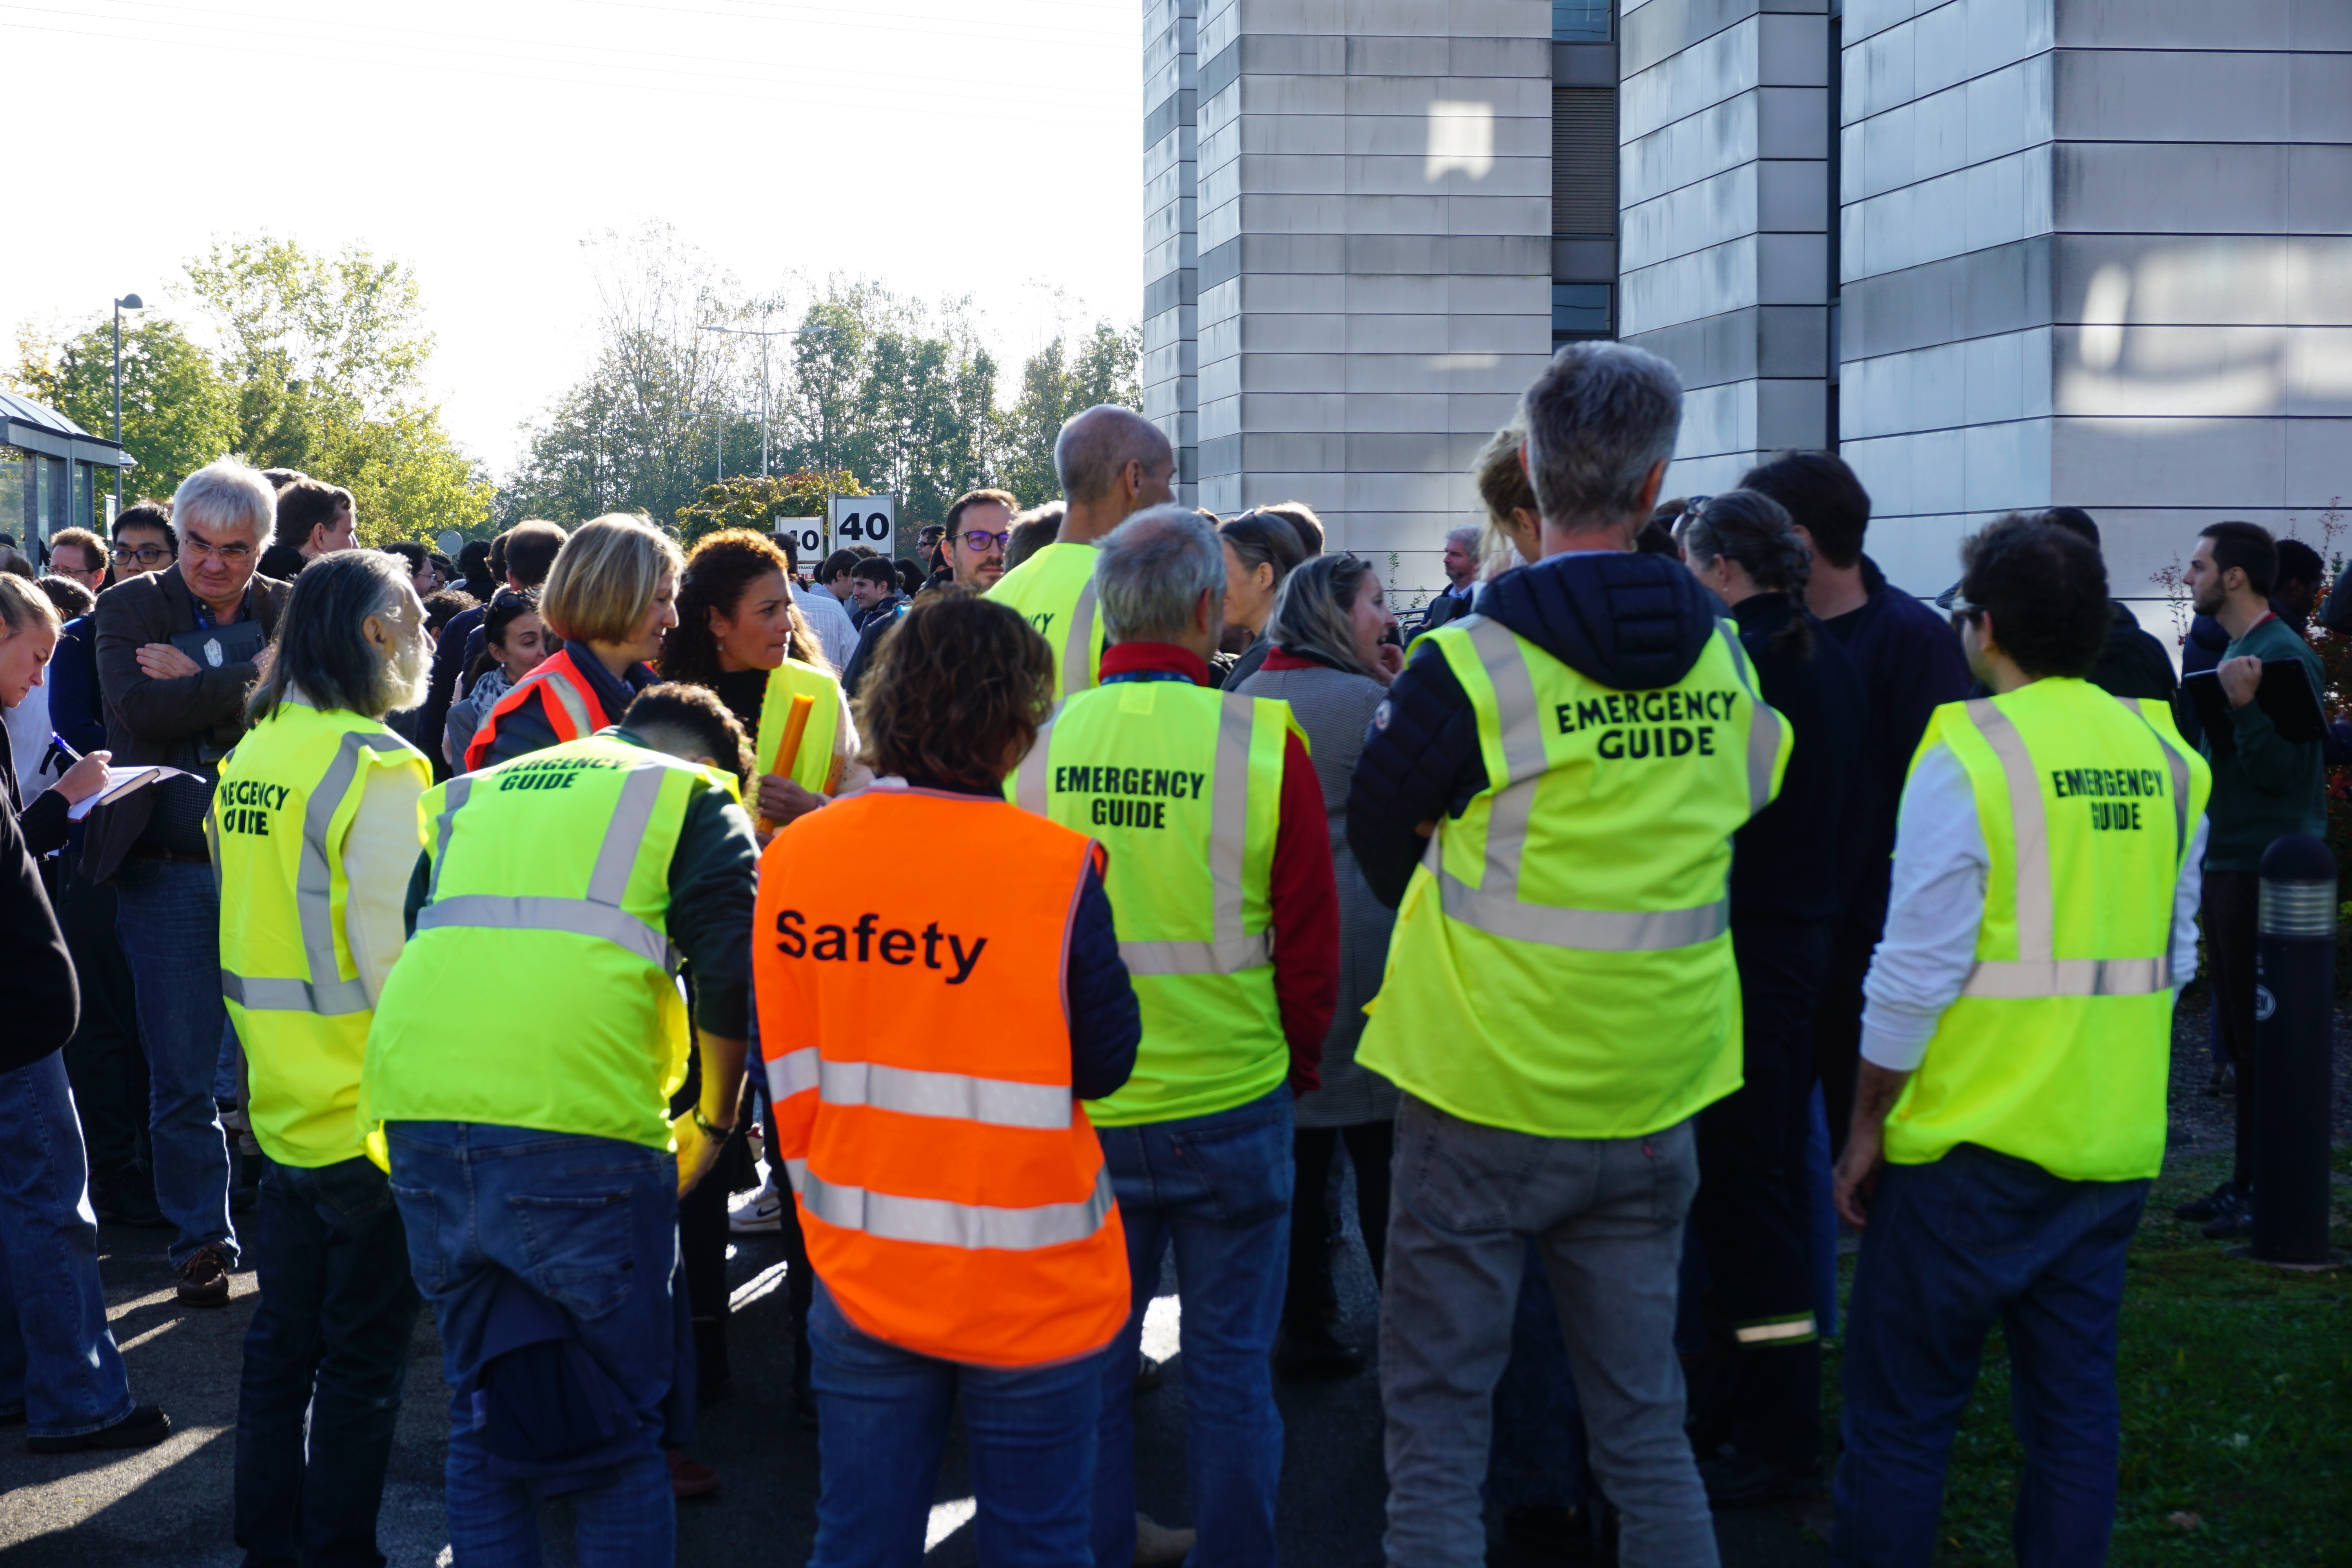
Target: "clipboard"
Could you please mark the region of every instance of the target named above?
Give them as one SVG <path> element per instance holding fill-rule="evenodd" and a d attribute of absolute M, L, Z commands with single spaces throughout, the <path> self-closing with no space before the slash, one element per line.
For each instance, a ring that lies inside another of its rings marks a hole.
<path fill-rule="evenodd" d="M 172 636 L 168 641 L 204 668 L 220 668 L 234 665 L 256 662 L 267 639 L 258 620 L 247 619 L 226 626 L 198 629 Z"/>
<path fill-rule="evenodd" d="M 2292 658 L 2265 661 L 2254 700 L 2270 718 L 2282 738 L 2296 745 L 2324 739 L 2326 721 L 2304 660 Z M 2189 700 L 2215 757 L 2221 754 L 2235 744 L 2231 707 L 2216 669 L 2193 673 L 2182 680 L 2182 692 Z"/>

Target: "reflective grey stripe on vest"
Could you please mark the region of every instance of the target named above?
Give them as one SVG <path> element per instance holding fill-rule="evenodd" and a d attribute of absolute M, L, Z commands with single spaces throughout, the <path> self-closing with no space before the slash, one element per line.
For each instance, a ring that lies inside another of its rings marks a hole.
<path fill-rule="evenodd" d="M 551 696 L 561 704 L 574 727 L 574 734 L 568 739 L 581 739 L 592 733 L 596 727 L 591 719 L 582 694 L 568 677 L 558 674 L 556 667 L 544 666 L 527 676 L 518 688 L 529 686 L 535 681 L 542 687 L 544 695 Z"/>
<path fill-rule="evenodd" d="M 1058 1131 L 1071 1127 L 1076 1101 L 1068 1086 L 1043 1085 L 855 1061 L 821 1061 L 818 1067 L 820 1097 L 826 1105 L 864 1106 L 901 1113 L 1032 1130 Z"/>
<path fill-rule="evenodd" d="M 1220 696 L 1209 854 L 1214 904 L 1212 942 L 1157 941 L 1121 942 L 1119 950 L 1131 975 L 1139 977 L 1242 973 L 1272 963 L 1272 932 L 1246 933 L 1245 872 L 1250 814 L 1251 753 L 1256 700 L 1231 692 Z M 1049 813 L 1050 742 L 1056 721 L 1048 721 L 1015 773 L 1014 801 L 1023 809 L 1043 816 Z"/>
<path fill-rule="evenodd" d="M 251 1009 L 306 1012 L 323 1016 L 340 1016 L 367 1011 L 370 1005 L 361 980 L 338 978 L 332 906 L 332 871 L 328 837 L 337 810 L 359 784 L 362 751 L 404 752 L 412 748 L 392 734 L 347 731 L 326 772 L 308 797 L 295 890 L 297 912 L 310 979 L 238 976 L 225 968 L 221 972 L 224 996 Z"/>
<path fill-rule="evenodd" d="M 556 931 L 610 941 L 675 976 L 681 958 L 660 930 L 621 907 L 634 867 L 652 824 L 669 764 L 652 763 L 633 768 L 623 784 L 599 848 L 584 899 L 470 894 L 430 900 L 417 914 L 416 930 L 463 928 Z M 432 884 L 436 889 L 446 858 L 455 813 L 465 800 L 467 779 L 461 776 L 448 784 Z"/>
<path fill-rule="evenodd" d="M 2135 959 L 2054 959 L 2054 908 L 2046 815 L 2034 763 L 2016 726 L 1990 698 L 1968 702 L 1968 714 L 2000 762 L 2011 801 L 2014 865 L 2012 877 L 2018 960 L 1978 960 L 1962 990 L 1963 996 L 1993 999 L 2150 994 L 2170 987 L 2170 955 Z M 2179 854 L 2186 856 L 2189 772 L 2185 760 L 2148 725 L 2168 763 Z M 2144 724 L 2145 716 L 2125 703 Z"/>
<path fill-rule="evenodd" d="M 1096 586 L 1091 575 L 1082 586 L 1072 609 L 1067 639 L 1064 647 L 1061 678 L 1062 693 L 1056 703 L 1056 709 L 1071 696 L 1095 686 L 1091 646 L 1097 598 Z"/>
<path fill-rule="evenodd" d="M 1750 791 L 1751 815 L 1761 812 L 1772 801 L 1774 767 L 1778 758 L 1781 721 L 1777 712 L 1764 702 L 1748 659 L 1733 622 L 1718 618 L 1717 630 L 1729 648 L 1738 675 L 1751 702 L 1748 760 Z"/>
<path fill-rule="evenodd" d="M 806 1170 L 804 1161 L 787 1161 L 796 1192 L 808 1213 L 836 1228 L 860 1231 L 881 1239 L 980 1250 L 1029 1251 L 1082 1241 L 1098 1233 L 1116 1205 L 1108 1166 L 1098 1168 L 1093 1194 L 1080 1201 L 1018 1208 L 959 1204 L 944 1200 L 902 1196 L 831 1184 Z"/>
<path fill-rule="evenodd" d="M 1444 865 L 1442 838 L 1455 825 L 1443 821 L 1432 837 L 1424 858 L 1439 881 L 1442 907 L 1448 917 L 1494 935 L 1570 949 L 1607 952 L 1660 951 L 1712 941 L 1727 929 L 1728 898 L 1689 909 L 1651 911 L 1591 910 L 1527 902 L 1519 897 L 1520 871 L 1537 785 L 1550 767 L 1542 740 L 1540 713 L 1530 673 L 1515 636 L 1498 623 L 1475 613 L 1450 624 L 1465 631 L 1495 689 L 1507 778 L 1492 787 L 1483 881 L 1475 889 L 1451 873 Z"/>
<path fill-rule="evenodd" d="M 459 773 L 445 785 L 444 807 L 436 821 L 436 837 L 432 870 L 428 880 L 427 903 L 437 897 L 439 882 L 446 859 L 456 815 L 469 797 L 473 774 Z"/>

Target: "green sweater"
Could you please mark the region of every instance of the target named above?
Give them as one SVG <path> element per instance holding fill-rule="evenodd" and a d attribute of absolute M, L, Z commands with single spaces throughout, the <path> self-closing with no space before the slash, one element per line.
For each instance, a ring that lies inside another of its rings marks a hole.
<path fill-rule="evenodd" d="M 2258 873 L 2263 854 L 2274 838 L 2300 832 L 2325 838 L 2327 831 L 2322 741 L 2295 744 L 2284 741 L 2258 703 L 2251 702 L 2231 710 L 2235 743 L 2217 757 L 2210 735 L 2200 743 L 2212 768 L 2209 838 L 2203 865 L 2206 871 Z M 2272 616 L 2227 646 L 2222 661 L 2245 655 L 2270 661 L 2294 658 L 2304 659 L 2315 689 L 2324 689 L 2324 671 L 2316 652 L 2284 623 Z"/>

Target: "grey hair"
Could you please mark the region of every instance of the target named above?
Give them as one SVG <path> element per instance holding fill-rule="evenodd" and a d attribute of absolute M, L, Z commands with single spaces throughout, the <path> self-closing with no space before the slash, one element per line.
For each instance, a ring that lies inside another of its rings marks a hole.
<path fill-rule="evenodd" d="M 1579 342 L 1564 345 L 1522 398 L 1528 469 L 1541 517 L 1549 521 L 1619 522 L 1640 509 L 1642 485 L 1652 468 L 1671 458 L 1678 432 L 1683 392 L 1678 375 L 1669 363 L 1641 349 L 1612 342 Z"/>
<path fill-rule="evenodd" d="M 1133 410 L 1116 405 L 1097 405 L 1072 416 L 1062 427 L 1055 445 L 1055 463 L 1065 498 L 1081 505 L 1101 499 L 1112 489 L 1118 474 L 1129 461 L 1141 461 L 1148 469 L 1173 460 L 1170 440 L 1158 426 Z"/>
<path fill-rule="evenodd" d="M 400 697 L 392 668 L 367 641 L 362 626 L 368 617 L 402 604 L 409 575 L 399 557 L 371 549 L 356 548 L 319 556 L 295 578 L 276 633 L 276 651 L 268 677 L 257 684 L 247 701 L 248 720 L 257 723 L 274 715 L 296 693 L 320 710 L 341 710 L 380 720 Z"/>
<path fill-rule="evenodd" d="M 1109 643 L 1166 639 L 1191 627 L 1193 608 L 1203 593 L 1215 592 L 1220 605 L 1227 579 L 1223 550 L 1215 531 L 1192 509 L 1171 503 L 1148 508 L 1129 517 L 1098 542 L 1094 581 Z"/>
<path fill-rule="evenodd" d="M 1449 545 L 1458 544 L 1475 550 L 1486 531 L 1478 524 L 1463 524 L 1448 531 L 1444 536 L 1444 542 Z"/>
<path fill-rule="evenodd" d="M 186 476 L 174 493 L 170 510 L 175 531 L 183 535 L 191 525 L 205 529 L 252 527 L 256 553 L 267 549 L 275 538 L 276 494 L 262 473 L 232 458 L 223 458 Z"/>
<path fill-rule="evenodd" d="M 1266 629 L 1272 643 L 1296 653 L 1309 654 L 1354 673 L 1373 677 L 1374 671 L 1359 657 L 1350 624 L 1350 615 L 1366 582 L 1375 577 L 1370 563 L 1349 555 L 1322 555 L 1301 564 L 1282 582 Z"/>

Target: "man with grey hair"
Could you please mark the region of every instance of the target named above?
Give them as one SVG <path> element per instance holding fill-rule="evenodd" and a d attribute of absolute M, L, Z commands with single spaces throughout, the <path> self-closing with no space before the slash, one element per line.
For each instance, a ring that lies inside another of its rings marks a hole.
<path fill-rule="evenodd" d="M 417 802 L 432 780 L 426 758 L 383 723 L 385 713 L 421 702 L 431 648 L 408 566 L 393 554 L 349 549 L 315 557 L 291 588 L 270 670 L 247 704 L 254 726 L 223 764 L 208 822 L 220 875 L 219 982 L 247 1057 L 250 1127 L 270 1163 L 262 1179 L 254 1253 L 262 1290 L 245 1349 L 235 1448 L 234 1538 L 254 1563 L 376 1561 L 376 1521 L 420 1297 L 411 1278 L 405 1234 L 383 1172 L 369 1159 L 355 1108 L 373 1005 L 404 943 L 404 900 L 424 844 Z"/>
<path fill-rule="evenodd" d="M 1087 408 L 1065 424 L 1055 444 L 1055 461 L 1067 505 L 1055 540 L 1003 575 L 987 593 L 1027 616 L 1055 650 L 1056 700 L 1094 685 L 1104 643 L 1093 584 L 1095 545 L 1132 514 L 1170 502 L 1176 459 L 1168 439 L 1156 425 L 1132 410 L 1111 404 Z"/>
<path fill-rule="evenodd" d="M 203 826 L 221 762 L 245 731 L 244 704 L 290 588 L 255 572 L 275 532 L 275 492 L 258 471 L 225 458 L 190 474 L 174 495 L 172 520 L 180 545 L 172 567 L 125 580 L 101 597 L 94 613 L 109 745 L 116 767 L 165 764 L 182 774 L 134 791 L 91 814 L 84 852 L 84 875 L 119 889 L 118 930 L 132 977 L 138 1022 L 149 1060 L 151 1138 L 156 1201 L 175 1234 L 169 1248 L 183 1306 L 225 1307 L 239 1246 L 229 1215 L 230 1158 L 215 1096 L 220 1064 L 234 1042 L 220 994 L 219 902 Z"/>
<path fill-rule="evenodd" d="M 1678 561 L 1631 552 L 1660 489 L 1680 420 L 1680 385 L 1671 366 L 1637 348 L 1596 342 L 1566 345 L 1525 395 L 1526 462 L 1538 502 L 1541 560 L 1487 586 L 1473 613 L 1424 637 L 1377 713 L 1350 789 L 1349 838 L 1376 897 L 1402 907 L 1381 994 L 1357 1056 L 1401 1088 L 1381 1349 L 1389 1481 L 1387 1561 L 1417 1568 L 1475 1568 L 1486 1559 L 1479 1490 L 1528 1242 L 1541 1248 L 1584 1407 L 1594 1467 L 1622 1513 L 1624 1568 L 1708 1568 L 1718 1560 L 1706 1497 L 1684 1429 L 1685 1391 L 1673 1338 L 1684 1218 L 1698 1179 L 1692 1118 L 1740 1085 L 1740 1002 L 1727 917 L 1731 834 L 1776 795 L 1790 746 L 1789 729 L 1759 698 L 1735 631 Z"/>
<path fill-rule="evenodd" d="M 1069 695 L 1014 773 L 1016 803 L 1101 841 L 1115 868 L 1106 885 L 1144 1025 L 1133 1077 L 1116 1095 L 1088 1104 L 1123 1218 L 1134 1303 L 1122 1333 L 1105 1358 L 1092 1521 L 1097 1568 L 1129 1568 L 1138 1548 L 1131 1399 L 1141 1328 L 1168 1247 L 1174 1246 L 1186 1302 L 1180 1332 L 1187 1382 L 1187 1448 L 1198 1562 L 1271 1568 L 1283 1439 L 1269 1363 L 1286 1289 L 1294 1093 L 1312 1089 L 1338 987 L 1339 914 L 1318 783 L 1287 703 L 1215 690 L 1207 661 L 1220 637 L 1226 573 L 1214 530 L 1191 510 L 1162 504 L 1132 515 L 1101 542 L 1092 578 L 1107 637 L 1098 687 Z"/>
<path fill-rule="evenodd" d="M 1475 595 L 1481 530 L 1478 525 L 1467 524 L 1450 530 L 1445 535 L 1442 565 L 1449 584 L 1431 602 L 1424 614 L 1420 629 L 1426 632 L 1469 613 Z"/>

